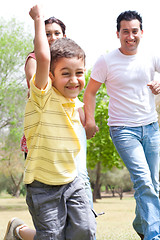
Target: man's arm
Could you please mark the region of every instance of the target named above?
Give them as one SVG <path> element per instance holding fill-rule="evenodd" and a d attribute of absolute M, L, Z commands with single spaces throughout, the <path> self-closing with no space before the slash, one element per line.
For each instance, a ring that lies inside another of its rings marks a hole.
<path fill-rule="evenodd" d="M 32 7 L 29 13 L 33 20 L 34 20 L 35 30 L 35 34 L 34 47 L 37 64 L 36 72 L 35 83 L 36 87 L 40 89 L 44 89 L 46 86 L 48 81 L 50 62 L 50 51 L 49 46 L 46 35 L 45 31 L 44 16 L 42 10 L 43 9 L 39 6 L 37 5 Z"/>
<path fill-rule="evenodd" d="M 84 103 L 85 119 L 85 127 L 86 131 L 87 139 L 94 137 L 94 136 L 98 130 L 98 127 L 97 127 L 95 122 L 94 115 L 96 103 L 96 94 L 99 89 L 101 85 L 101 83 L 96 81 L 95 80 L 91 78 L 88 84 L 84 93 L 84 100 L 83 98 Z"/>

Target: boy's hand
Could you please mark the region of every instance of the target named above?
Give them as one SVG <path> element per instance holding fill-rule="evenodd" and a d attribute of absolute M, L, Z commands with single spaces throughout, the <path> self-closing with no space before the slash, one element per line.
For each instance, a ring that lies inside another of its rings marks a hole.
<path fill-rule="evenodd" d="M 44 17 L 43 11 L 42 10 L 42 6 L 36 5 L 34 6 L 30 9 L 30 10 L 29 14 L 33 20 L 35 20 L 39 18 Z"/>
<path fill-rule="evenodd" d="M 36 5 L 32 7 L 29 13 L 31 17 L 34 21 L 35 34 L 34 43 L 34 50 L 36 58 L 36 64 L 37 62 L 36 69 L 35 81 L 34 83 L 36 87 L 40 89 L 44 89 L 46 86 L 48 82 L 49 71 L 50 65 L 50 52 L 49 45 L 47 39 L 45 30 L 44 15 L 41 6 Z"/>
<path fill-rule="evenodd" d="M 99 133 L 99 128 L 98 127 L 94 122 L 93 124 L 89 124 L 85 125 L 85 128 L 87 139 L 93 138 L 96 134 L 98 131 Z"/>
<path fill-rule="evenodd" d="M 152 93 L 156 95 L 160 93 L 160 82 L 156 81 L 152 81 L 148 83 L 147 86 L 149 86 L 150 90 L 151 88 Z"/>

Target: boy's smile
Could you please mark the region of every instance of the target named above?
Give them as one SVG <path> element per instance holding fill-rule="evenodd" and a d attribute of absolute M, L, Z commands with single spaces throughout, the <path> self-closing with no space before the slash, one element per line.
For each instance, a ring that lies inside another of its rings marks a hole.
<path fill-rule="evenodd" d="M 76 98 L 80 92 L 84 87 L 85 83 L 85 77 L 84 72 L 85 74 L 84 61 L 81 59 L 79 59 L 76 57 L 72 58 L 62 58 L 57 61 L 54 71 L 53 81 L 53 85 L 64 97 L 69 98 Z"/>

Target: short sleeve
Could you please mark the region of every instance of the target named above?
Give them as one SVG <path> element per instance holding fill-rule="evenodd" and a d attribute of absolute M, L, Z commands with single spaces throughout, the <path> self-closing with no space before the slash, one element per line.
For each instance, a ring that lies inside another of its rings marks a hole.
<path fill-rule="evenodd" d="M 93 67 L 91 74 L 91 78 L 98 82 L 103 83 L 106 81 L 107 77 L 107 65 L 105 60 L 105 56 L 103 55 L 101 55 L 98 59 L 94 66 Z"/>
<path fill-rule="evenodd" d="M 52 86 L 52 82 L 49 76 L 48 81 L 46 88 L 45 86 L 45 89 L 40 89 L 36 87 L 34 83 L 35 81 L 35 74 L 31 80 L 30 84 L 31 88 L 30 89 L 30 99 L 38 108 L 43 109 L 43 108 L 45 104 L 48 99 L 49 95 L 51 95 Z"/>

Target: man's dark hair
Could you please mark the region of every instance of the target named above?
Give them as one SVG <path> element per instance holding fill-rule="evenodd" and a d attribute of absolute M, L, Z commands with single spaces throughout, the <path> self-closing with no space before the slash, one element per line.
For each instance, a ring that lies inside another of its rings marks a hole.
<path fill-rule="evenodd" d="M 140 27 L 141 31 L 143 29 L 142 26 L 142 18 L 139 13 L 135 11 L 129 11 L 131 10 L 123 12 L 118 16 L 117 21 L 117 30 L 119 33 L 120 29 L 120 22 L 124 20 L 127 21 L 129 21 L 137 19 L 140 23 Z"/>
<path fill-rule="evenodd" d="M 62 38 L 58 39 L 52 44 L 50 49 L 51 53 L 51 59 L 50 70 L 53 75 L 56 63 L 59 59 L 64 58 L 72 58 L 77 57 L 78 59 L 82 59 L 84 62 L 84 66 L 85 64 L 85 53 L 81 47 L 76 43 L 72 40 L 68 38 Z"/>

